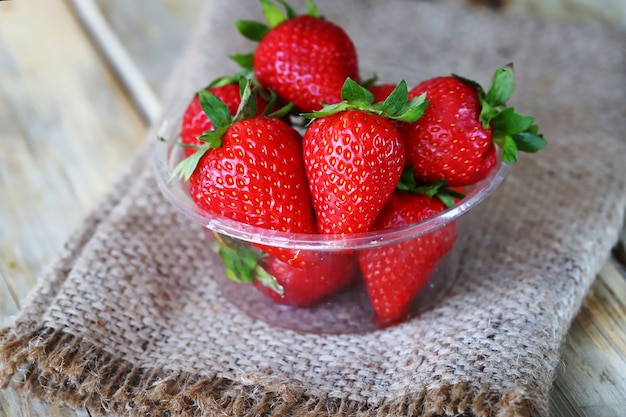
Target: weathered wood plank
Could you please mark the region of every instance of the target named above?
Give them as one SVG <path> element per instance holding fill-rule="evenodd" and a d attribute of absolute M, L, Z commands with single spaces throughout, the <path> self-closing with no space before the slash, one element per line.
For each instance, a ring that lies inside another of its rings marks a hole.
<path fill-rule="evenodd" d="M 121 42 L 157 95 L 161 96 L 163 86 L 165 81 L 172 71 L 174 63 L 182 51 L 181 46 L 185 43 L 193 28 L 198 22 L 198 12 L 202 0 L 159 1 L 147 0 L 121 1 L 97 0 L 95 2 L 114 33 L 118 36 Z"/>
<path fill-rule="evenodd" d="M 90 417 L 88 410 L 76 410 L 65 407 L 52 405 L 38 400 L 33 399 L 24 394 L 11 390 L 0 391 L 0 416 L 15 417 Z"/>
<path fill-rule="evenodd" d="M 106 61 L 111 64 L 111 68 L 131 98 L 133 104 L 142 115 L 147 122 L 154 122 L 160 114 L 160 101 L 156 96 L 152 87 L 148 84 L 144 75 L 137 67 L 134 60 L 120 42 L 119 38 L 113 31 L 103 16 L 95 2 L 91 0 L 69 0 L 74 11 L 86 32 Z"/>
<path fill-rule="evenodd" d="M 79 223 L 83 215 L 93 206 L 133 155 L 143 137 L 146 127 L 117 82 L 85 36 L 65 3 L 58 2 L 0 2 L 0 161 L 0 316 L 4 319 L 18 311 L 19 304 L 34 285 L 38 271 L 52 259 L 65 238 Z M 0 391 L 0 416 L 88 416 L 86 412 L 51 406 L 10 390 Z"/>
<path fill-rule="evenodd" d="M 78 225 L 81 218 L 105 191 L 124 165 L 128 163 L 143 137 L 146 127 L 115 80 L 83 34 L 64 2 L 0 2 L 0 77 L 0 190 L 0 216 L 2 220 L 0 244 L 0 254 L 7 278 L 18 297 L 22 298 L 33 286 L 36 273 L 49 261 L 69 231 Z M 38 37 L 31 34 L 32 28 L 37 28 Z"/>
<path fill-rule="evenodd" d="M 610 261 L 600 273 L 571 328 L 566 340 L 561 349 L 561 363 L 558 368 L 552 396 L 552 405 L 555 417 L 587 416 L 592 417 L 614 417 L 622 414 L 626 407 L 626 304 L 626 282 L 624 270 L 616 263 Z"/>
<path fill-rule="evenodd" d="M 0 326 L 10 323 L 10 317 L 19 311 L 18 305 L 19 301 L 17 296 L 9 285 L 9 283 L 3 263 L 0 263 Z"/>

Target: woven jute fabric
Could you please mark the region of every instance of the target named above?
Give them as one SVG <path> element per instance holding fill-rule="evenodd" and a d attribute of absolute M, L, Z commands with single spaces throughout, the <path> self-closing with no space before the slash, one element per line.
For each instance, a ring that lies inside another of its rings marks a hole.
<path fill-rule="evenodd" d="M 515 17 L 443 3 L 408 1 L 317 1 L 325 17 L 342 25 L 353 38 L 362 59 L 374 64 L 413 67 L 432 74 L 459 73 L 487 83 L 494 68 L 514 61 L 518 86 L 512 103 L 520 112 L 534 115 L 550 144 L 540 154 L 521 157 L 502 186 L 474 214 L 456 286 L 435 308 L 402 325 L 363 334 L 316 335 L 275 328 L 242 314 L 223 298 L 215 281 L 202 230 L 173 209 L 156 188 L 150 156 L 158 126 L 150 131 L 147 145 L 46 270 L 14 323 L 0 332 L 0 376 L 3 387 L 12 386 L 49 401 L 131 416 L 269 415 L 284 416 L 522 416 L 548 413 L 548 399 L 560 346 L 592 282 L 618 238 L 626 206 L 625 33 L 598 24 Z M 178 111 L 194 91 L 215 77 L 237 70 L 226 58 L 230 53 L 251 51 L 252 46 L 233 29 L 234 20 L 260 17 L 255 2 L 212 0 L 205 3 L 200 21 L 177 66 L 167 90 L 164 117 Z"/>

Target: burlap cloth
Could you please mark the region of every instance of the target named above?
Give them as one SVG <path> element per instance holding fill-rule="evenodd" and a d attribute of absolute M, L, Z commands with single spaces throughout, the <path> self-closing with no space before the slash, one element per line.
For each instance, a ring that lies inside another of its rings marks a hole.
<path fill-rule="evenodd" d="M 207 260 L 202 231 L 172 209 L 156 189 L 151 164 L 145 149 L 67 243 L 56 260 L 41 275 L 40 282 L 12 326 L 1 331 L 0 366 L 2 385 L 20 388 L 49 401 L 134 416 L 265 415 L 415 416 L 419 415 L 516 416 L 548 412 L 549 392 L 558 358 L 559 347 L 590 286 L 618 237 L 626 205 L 625 33 L 596 24 L 512 17 L 441 3 L 406 1 L 317 1 L 325 16 L 343 25 L 353 37 L 362 57 L 386 65 L 397 62 L 433 73 L 460 73 L 486 82 L 495 68 L 513 60 L 517 70 L 518 89 L 513 100 L 518 111 L 535 115 L 550 144 L 541 154 L 521 159 L 504 184 L 482 207 L 472 226 L 469 249 L 463 253 L 459 283 L 438 307 L 407 323 L 382 331 L 357 335 L 312 335 L 277 329 L 243 315 L 225 301 L 211 278 L 213 265 Z M 204 7 L 200 25 L 188 45 L 167 90 L 165 114 L 173 111 L 208 80 L 235 69 L 224 59 L 229 53 L 252 50 L 233 28 L 234 19 L 259 16 L 256 2 L 212 0 Z M 156 126 L 147 137 L 154 147 Z"/>

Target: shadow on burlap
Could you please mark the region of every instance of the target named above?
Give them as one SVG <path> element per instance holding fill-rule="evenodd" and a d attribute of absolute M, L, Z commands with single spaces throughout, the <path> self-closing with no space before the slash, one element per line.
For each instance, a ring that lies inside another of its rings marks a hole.
<path fill-rule="evenodd" d="M 146 148 L 86 220 L 46 271 L 15 323 L 1 332 L 0 375 L 4 386 L 12 386 L 53 402 L 128 415 L 259 415 L 426 416 L 463 414 L 470 416 L 517 416 L 548 412 L 548 396 L 558 358 L 558 349 L 593 280 L 617 240 L 626 205 L 625 82 L 625 33 L 601 25 L 508 17 L 446 5 L 395 0 L 388 2 L 318 2 L 321 12 L 344 27 L 354 39 L 362 59 L 385 66 L 395 62 L 433 74 L 459 73 L 486 83 L 495 68 L 514 61 L 519 85 L 513 103 L 520 112 L 535 115 L 550 145 L 537 156 L 523 156 L 499 190 L 475 212 L 457 286 L 436 308 L 409 322 L 383 331 L 357 335 L 311 335 L 276 329 L 243 316 L 223 299 L 212 277 L 202 231 L 174 211 L 157 190 Z M 237 70 L 226 60 L 229 53 L 250 51 L 253 46 L 238 35 L 232 25 L 236 19 L 258 17 L 258 8 L 224 0 L 211 0 L 204 8 L 201 22 L 170 82 L 164 114 L 181 108 L 193 92 L 217 76 Z M 155 146 L 156 126 L 150 133 L 147 148 Z"/>

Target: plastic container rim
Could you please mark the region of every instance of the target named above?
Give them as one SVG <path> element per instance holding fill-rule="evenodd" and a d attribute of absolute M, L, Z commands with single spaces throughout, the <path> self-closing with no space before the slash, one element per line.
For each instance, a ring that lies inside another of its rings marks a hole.
<path fill-rule="evenodd" d="M 212 231 L 251 243 L 294 249 L 332 251 L 338 250 L 372 248 L 400 242 L 430 233 L 458 219 L 481 203 L 493 190 L 497 188 L 507 175 L 510 167 L 502 161 L 500 152 L 498 152 L 497 163 L 486 178 L 478 182 L 466 193 L 466 197 L 454 206 L 443 211 L 437 215 L 417 223 L 393 229 L 350 234 L 308 234 L 277 231 L 247 224 L 213 213 L 202 210 L 195 205 L 187 190 L 187 185 L 178 180 L 169 181 L 171 173 L 184 154 L 183 147 L 160 141 L 153 145 L 153 159 L 157 183 L 162 193 L 171 204 L 195 222 Z M 177 124 L 164 119 L 160 129 L 161 137 L 170 138 L 179 138 Z"/>

